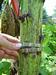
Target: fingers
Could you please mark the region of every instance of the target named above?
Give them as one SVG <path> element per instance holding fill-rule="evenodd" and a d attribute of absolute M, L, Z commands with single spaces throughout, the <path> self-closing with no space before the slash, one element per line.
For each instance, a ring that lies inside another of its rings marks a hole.
<path fill-rule="evenodd" d="M 0 45 L 11 50 L 11 49 L 14 50 L 15 49 L 16 50 L 20 49 L 21 45 L 21 43 L 13 43 L 9 41 L 5 38 L 2 36 L 0 36 Z"/>
<path fill-rule="evenodd" d="M 19 40 L 18 39 L 7 34 L 1 33 L 0 34 L 0 35 L 7 39 L 9 41 L 15 43 L 19 43 L 21 41 Z"/>
<path fill-rule="evenodd" d="M 19 47 L 20 45 L 20 43 L 13 43 L 5 39 L 4 37 L 0 36 L 0 45 L 4 47 L 5 48 L 7 48 L 11 50 L 11 49 L 14 50 L 14 49 L 17 50 L 21 47 Z M 16 44 L 19 44 L 19 46 L 16 46 Z"/>
<path fill-rule="evenodd" d="M 13 51 L 10 50 L 5 48 L 1 48 L 3 49 L 0 49 L 0 58 L 7 58 L 16 60 L 18 57 L 18 52 L 13 50 Z"/>
<path fill-rule="evenodd" d="M 18 57 L 18 52 L 14 50 L 10 50 L 6 48 L 2 48 L 3 51 L 8 55 L 15 56 L 13 57 Z"/>
<path fill-rule="evenodd" d="M 13 56 L 5 54 L 3 58 L 12 59 L 16 60 L 17 58 Z"/>
<path fill-rule="evenodd" d="M 5 52 L 1 50 L 0 51 L 0 58 L 3 58 L 5 54 Z"/>
<path fill-rule="evenodd" d="M 19 43 L 19 40 L 9 35 L 0 33 L 0 58 L 9 58 L 16 59 L 18 56 L 18 51 L 17 53 L 18 49 L 20 49 L 21 45 L 21 43 Z"/>

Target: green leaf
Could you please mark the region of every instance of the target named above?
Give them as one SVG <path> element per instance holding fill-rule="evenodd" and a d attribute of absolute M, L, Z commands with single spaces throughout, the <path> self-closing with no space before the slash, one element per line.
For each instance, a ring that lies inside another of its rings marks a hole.
<path fill-rule="evenodd" d="M 2 61 L 3 65 L 3 73 L 5 73 L 5 74 L 9 72 L 10 70 L 11 63 L 9 62 L 4 61 L 3 63 Z"/>

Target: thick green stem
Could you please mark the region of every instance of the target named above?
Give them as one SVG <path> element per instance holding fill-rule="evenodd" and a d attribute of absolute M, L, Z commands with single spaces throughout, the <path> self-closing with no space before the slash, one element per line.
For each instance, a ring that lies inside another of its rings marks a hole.
<path fill-rule="evenodd" d="M 25 18 L 25 21 L 23 22 L 21 22 L 20 28 L 20 32 L 21 42 L 24 43 L 22 42 L 27 43 L 28 43 L 28 46 L 30 42 L 31 43 L 35 44 L 35 43 L 39 44 L 39 39 L 41 26 L 42 12 L 42 8 L 43 4 L 42 0 L 27 0 L 27 3 L 26 0 L 21 0 L 24 1 L 20 3 L 24 3 L 20 6 L 23 8 L 21 8 L 22 12 L 22 14 L 26 14 L 24 12 L 31 14 L 30 15 L 30 17 Z M 39 73 L 40 63 L 41 57 L 41 53 L 40 48 L 32 48 L 29 50 L 33 51 L 31 52 L 30 53 L 28 48 L 23 50 L 25 51 L 23 53 L 22 50 L 24 49 L 20 50 L 19 65 L 19 75 L 38 75 Z M 32 50 L 36 51 L 37 52 L 33 52 L 34 51 Z M 25 52 L 26 51 L 27 51 L 29 52 Z"/>

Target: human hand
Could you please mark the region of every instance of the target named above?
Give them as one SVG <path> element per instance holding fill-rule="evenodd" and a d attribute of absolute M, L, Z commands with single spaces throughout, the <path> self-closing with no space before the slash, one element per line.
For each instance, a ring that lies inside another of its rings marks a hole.
<path fill-rule="evenodd" d="M 20 52 L 18 50 L 20 49 L 21 45 L 20 41 L 16 38 L 6 34 L 0 33 L 0 58 L 8 58 L 17 59 L 17 58 L 19 54 L 18 52 Z"/>
<path fill-rule="evenodd" d="M 3 58 L 14 59 L 16 60 L 17 59 L 19 55 L 18 51 L 14 50 L 10 50 L 2 47 L 0 49 L 0 58 Z"/>

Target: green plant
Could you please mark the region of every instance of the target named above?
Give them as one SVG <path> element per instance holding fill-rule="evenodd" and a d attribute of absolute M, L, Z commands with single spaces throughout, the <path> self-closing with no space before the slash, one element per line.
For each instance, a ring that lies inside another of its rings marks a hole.
<path fill-rule="evenodd" d="M 5 60 L 5 61 L 0 60 L 0 75 L 4 74 L 9 75 L 10 75 L 10 71 L 11 63 Z"/>
<path fill-rule="evenodd" d="M 43 51 L 42 52 L 42 57 L 41 70 L 40 68 L 41 75 L 56 75 L 56 25 L 43 25 L 42 27 L 44 38 L 44 40 L 42 42 Z"/>

